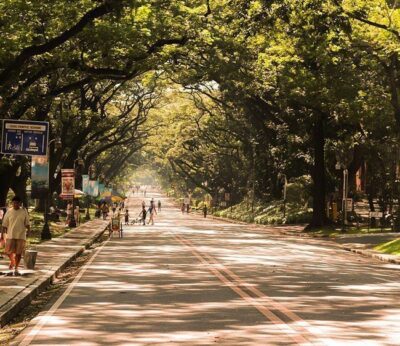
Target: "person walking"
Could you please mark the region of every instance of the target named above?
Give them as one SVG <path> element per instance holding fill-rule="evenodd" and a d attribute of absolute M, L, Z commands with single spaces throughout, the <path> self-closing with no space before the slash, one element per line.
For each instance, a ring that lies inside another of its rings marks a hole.
<path fill-rule="evenodd" d="M 146 225 L 146 220 L 147 212 L 145 206 L 142 206 L 142 210 L 139 215 L 139 218 L 140 216 L 144 226 Z"/>
<path fill-rule="evenodd" d="M 190 205 L 189 202 L 186 206 L 186 209 L 188 215 L 190 211 Z"/>
<path fill-rule="evenodd" d="M 109 210 L 108 206 L 105 202 L 102 207 L 103 220 L 106 220 L 109 212 Z"/>
<path fill-rule="evenodd" d="M 162 201 L 158 200 L 158 212 L 161 212 L 161 202 Z"/>
<path fill-rule="evenodd" d="M 185 210 L 185 205 L 183 202 L 181 208 L 182 214 L 184 214 Z"/>
<path fill-rule="evenodd" d="M 66 210 L 67 217 L 66 215 L 66 223 L 64 224 L 68 225 L 72 217 L 73 209 L 73 207 L 72 202 L 68 202 Z"/>
<path fill-rule="evenodd" d="M 203 209 L 203 213 L 205 219 L 207 217 L 207 213 L 208 209 L 206 204 L 204 204 Z"/>
<path fill-rule="evenodd" d="M 150 217 L 149 215 L 149 219 L 148 224 L 154 225 L 154 217 L 157 213 L 154 203 L 154 201 L 152 202 L 148 210 Z"/>
<path fill-rule="evenodd" d="M 125 211 L 125 225 L 129 225 L 129 211 L 127 208 Z"/>
<path fill-rule="evenodd" d="M 76 206 L 74 212 L 74 216 L 76 223 L 76 225 L 79 225 L 80 223 L 80 210 L 79 206 Z"/>
<path fill-rule="evenodd" d="M 14 271 L 14 276 L 20 276 L 18 269 L 22 256 L 25 250 L 26 239 L 27 235 L 30 231 L 29 215 L 26 209 L 21 207 L 22 200 L 16 195 L 12 200 L 12 208 L 7 211 L 3 219 L 1 235 L 0 239 L 4 242 L 5 234 L 7 234 L 5 245 L 5 253 L 10 259 L 9 269 Z"/>

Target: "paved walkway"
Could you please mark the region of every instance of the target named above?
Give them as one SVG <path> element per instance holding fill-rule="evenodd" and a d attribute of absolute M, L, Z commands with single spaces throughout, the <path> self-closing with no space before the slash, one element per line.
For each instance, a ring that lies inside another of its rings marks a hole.
<path fill-rule="evenodd" d="M 104 230 L 109 221 L 95 220 L 84 224 L 63 236 L 39 245 L 35 248 L 38 252 L 38 256 L 35 270 L 21 270 L 22 277 L 4 276 L 4 273 L 8 272 L 8 257 L 0 260 L 0 327 L 7 322 L 20 310 L 20 308 L 28 303 L 37 290 L 42 288 L 47 285 L 57 272 L 66 265 L 69 261 L 89 244 Z"/>
<path fill-rule="evenodd" d="M 113 238 L 95 251 L 94 255 L 60 297 L 32 322 L 29 327 L 16 341 L 15 345 L 91 345 L 188 345 L 236 345 L 240 346 L 325 344 L 334 345 L 399 345 L 400 335 L 399 267 L 349 253 L 326 241 L 277 234 L 273 228 L 269 233 L 241 225 L 203 218 L 197 215 L 182 215 L 176 208 L 164 208 L 153 226 L 126 226 L 124 239 Z"/>

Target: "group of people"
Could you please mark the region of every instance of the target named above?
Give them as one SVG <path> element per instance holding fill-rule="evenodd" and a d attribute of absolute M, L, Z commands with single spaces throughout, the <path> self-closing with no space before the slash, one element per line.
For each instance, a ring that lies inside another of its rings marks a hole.
<path fill-rule="evenodd" d="M 150 200 L 150 205 L 148 209 L 146 209 L 145 201 L 142 202 L 142 209 L 140 213 L 139 214 L 139 218 L 140 218 L 143 225 L 146 225 L 146 219 L 148 214 L 149 216 L 148 224 L 154 225 L 154 218 L 157 213 L 156 207 L 154 199 Z M 161 212 L 161 201 L 159 200 L 157 205 L 158 209 L 158 212 Z"/>

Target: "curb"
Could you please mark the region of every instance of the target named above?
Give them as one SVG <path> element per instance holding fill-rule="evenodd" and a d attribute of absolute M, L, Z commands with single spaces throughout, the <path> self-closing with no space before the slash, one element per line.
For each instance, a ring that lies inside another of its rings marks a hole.
<path fill-rule="evenodd" d="M 343 249 L 347 251 L 361 255 L 365 257 L 368 257 L 373 258 L 379 260 L 383 262 L 395 264 L 400 264 L 400 256 L 383 254 L 373 250 L 352 248 L 348 246 L 342 246 Z"/>
<path fill-rule="evenodd" d="M 4 326 L 12 320 L 24 308 L 41 292 L 47 288 L 67 266 L 79 256 L 102 236 L 107 229 L 108 225 L 100 231 L 90 238 L 86 240 L 84 244 L 62 263 L 55 268 L 49 269 L 47 273 L 26 287 L 1 307 L 0 316 L 0 328 Z"/>

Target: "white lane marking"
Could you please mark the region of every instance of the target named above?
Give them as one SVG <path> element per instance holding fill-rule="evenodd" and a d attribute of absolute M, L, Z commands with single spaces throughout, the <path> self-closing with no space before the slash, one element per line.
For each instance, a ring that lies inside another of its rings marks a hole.
<path fill-rule="evenodd" d="M 49 322 L 51 318 L 60 306 L 65 300 L 74 288 L 83 275 L 103 248 L 109 242 L 111 238 L 108 238 L 100 247 L 96 249 L 95 253 L 83 267 L 73 281 L 69 284 L 67 288 L 64 292 L 44 315 L 39 318 L 35 325 L 25 338 L 19 344 L 19 346 L 26 346 L 30 345 L 33 340 L 44 326 L 45 324 Z"/>

